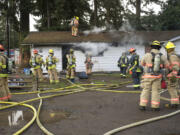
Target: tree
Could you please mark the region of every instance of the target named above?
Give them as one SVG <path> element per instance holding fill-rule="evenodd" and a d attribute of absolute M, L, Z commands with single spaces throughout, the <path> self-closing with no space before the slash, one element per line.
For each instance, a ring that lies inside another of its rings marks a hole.
<path fill-rule="evenodd" d="M 168 0 L 167 3 L 164 3 L 162 10 L 160 14 L 159 21 L 161 26 L 160 26 L 162 30 L 180 30 L 180 1 L 178 0 Z"/>
<path fill-rule="evenodd" d="M 115 29 L 119 29 L 122 24 L 123 20 L 123 12 L 124 8 L 122 6 L 121 2 L 118 0 L 108 1 L 110 0 L 94 0 L 94 12 L 92 12 L 91 18 L 90 23 L 91 21 L 91 25 L 99 26 L 103 27 L 104 25 L 107 29 L 111 29 L 111 28 Z"/>
<path fill-rule="evenodd" d="M 146 21 L 146 20 L 151 18 L 156 16 L 152 9 L 148 11 L 142 9 L 145 9 L 148 5 L 153 3 L 157 4 L 162 5 L 162 3 L 166 3 L 162 0 L 129 0 L 127 4 L 127 6 L 125 12 L 125 19 L 129 20 L 130 24 L 136 28 L 136 30 L 144 30 L 147 28 L 143 27 L 148 25 L 150 24 L 142 24 L 144 23 L 148 23 L 148 21 Z M 136 13 L 134 13 L 129 9 L 129 5 L 130 5 L 134 8 L 135 8 Z M 142 15 L 143 12 L 143 17 Z M 142 21 L 143 18 L 143 23 Z M 148 18 L 149 16 L 150 18 Z"/>
<path fill-rule="evenodd" d="M 78 16 L 80 19 L 80 27 L 81 29 L 85 29 L 88 28 L 88 22 L 87 20 L 90 15 L 91 11 L 90 7 L 89 6 L 88 0 L 73 0 L 75 1 L 69 0 L 52 0 L 48 2 L 48 0 L 40 0 L 36 2 L 37 7 L 35 12 L 32 13 L 35 15 L 43 17 L 37 22 L 39 23 L 36 27 L 40 30 L 68 30 L 70 29 L 69 24 L 71 20 L 74 16 Z M 48 25 L 48 19 L 49 21 L 49 28 Z M 47 7 L 47 3 L 49 3 L 48 5 Z"/>

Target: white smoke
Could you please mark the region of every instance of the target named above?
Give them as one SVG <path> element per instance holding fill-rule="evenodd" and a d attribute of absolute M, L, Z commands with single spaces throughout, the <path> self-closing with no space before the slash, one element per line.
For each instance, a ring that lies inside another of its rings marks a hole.
<path fill-rule="evenodd" d="M 131 25 L 128 20 L 126 21 L 125 21 L 121 27 L 120 26 L 119 31 L 129 32 L 134 31 L 136 30 L 131 26 Z"/>
<path fill-rule="evenodd" d="M 110 45 L 111 44 L 105 43 L 99 43 L 85 42 L 81 42 L 83 43 L 78 43 L 74 44 L 75 46 L 81 48 L 84 52 L 85 50 L 85 54 L 89 54 L 93 56 L 97 56 L 101 53 L 102 53 L 107 50 L 108 50 L 108 49 Z"/>
<path fill-rule="evenodd" d="M 101 27 L 99 28 L 95 26 L 95 28 L 94 26 L 92 30 L 87 30 L 83 32 L 85 35 L 88 35 L 92 33 L 97 34 L 107 29 L 105 27 Z"/>

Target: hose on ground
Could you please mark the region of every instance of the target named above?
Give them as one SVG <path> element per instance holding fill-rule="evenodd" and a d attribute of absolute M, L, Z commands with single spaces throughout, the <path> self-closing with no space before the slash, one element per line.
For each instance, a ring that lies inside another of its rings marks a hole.
<path fill-rule="evenodd" d="M 74 90 L 76 91 L 71 91 L 64 93 L 55 94 L 41 97 L 31 99 L 20 102 L 18 102 L 14 104 L 1 107 L 0 110 L 1 110 L 13 107 L 19 105 L 26 103 L 32 102 L 38 100 L 42 99 L 55 97 L 60 96 L 68 95 L 81 92 L 86 91 L 84 90 Z"/>
<path fill-rule="evenodd" d="M 39 117 L 42 104 L 42 99 L 40 99 L 40 102 L 37 113 L 36 121 L 40 129 L 47 135 L 55 135 L 49 131 L 44 127 L 40 121 Z M 41 97 L 39 92 L 38 94 L 37 94 L 39 98 Z"/>
<path fill-rule="evenodd" d="M 37 115 L 37 111 L 36 110 L 33 106 L 26 104 L 21 104 L 19 105 L 24 106 L 30 108 L 33 112 L 34 113 L 33 117 L 24 127 L 17 131 L 18 132 L 13 133 L 13 135 L 18 135 L 25 131 L 27 128 L 31 126 L 31 123 L 32 125 L 35 120 Z M 0 103 L 3 104 L 17 104 L 17 102 L 5 102 L 1 101 Z"/>
<path fill-rule="evenodd" d="M 130 124 L 123 126 L 119 128 L 114 129 L 110 131 L 109 131 L 103 135 L 111 135 L 126 129 L 141 125 L 145 125 L 144 124 L 152 122 L 163 119 L 173 116 L 179 113 L 180 113 L 180 110 L 177 110 L 177 111 L 164 115 L 152 118 L 145 120 L 144 120 Z"/>
<path fill-rule="evenodd" d="M 170 116 L 178 115 L 176 114 L 180 113 L 180 110 L 176 110 L 178 111 L 175 111 L 171 113 L 164 115 L 163 115 L 156 117 L 148 119 L 133 123 L 120 127 L 112 130 L 105 133 L 104 135 L 112 135 L 118 132 L 120 132 L 127 129 L 141 125 L 142 125 L 152 122 L 167 118 L 172 117 Z M 163 97 L 159 97 L 162 99 L 166 101 L 170 101 L 170 99 Z M 166 91 L 162 91 L 161 93 L 160 91 L 160 94 L 164 92 Z"/>

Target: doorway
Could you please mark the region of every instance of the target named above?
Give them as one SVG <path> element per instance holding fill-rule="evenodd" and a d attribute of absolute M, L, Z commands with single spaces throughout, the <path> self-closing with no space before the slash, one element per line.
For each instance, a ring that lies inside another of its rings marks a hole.
<path fill-rule="evenodd" d="M 68 54 L 71 47 L 72 46 L 66 45 L 68 46 L 62 46 L 62 66 L 63 70 L 66 70 L 67 64 L 67 60 L 66 55 Z"/>

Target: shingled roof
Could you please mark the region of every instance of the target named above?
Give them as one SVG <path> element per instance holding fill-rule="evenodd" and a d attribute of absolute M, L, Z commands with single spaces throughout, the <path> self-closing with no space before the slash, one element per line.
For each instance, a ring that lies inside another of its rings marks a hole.
<path fill-rule="evenodd" d="M 105 42 L 109 43 L 116 42 L 121 43 L 132 42 L 137 43 L 141 42 L 145 43 L 153 41 L 153 40 L 166 41 L 178 36 L 180 36 L 180 31 L 139 31 L 129 32 L 117 31 L 107 32 L 95 33 L 91 33 L 87 35 L 82 33 L 80 33 L 80 36 L 76 37 L 71 36 L 71 32 L 62 32 L 58 31 L 60 32 L 30 32 L 28 36 L 26 37 L 22 43 L 22 45 L 33 45 L 31 44 L 38 45 L 58 44 L 72 43 L 89 42 Z"/>

